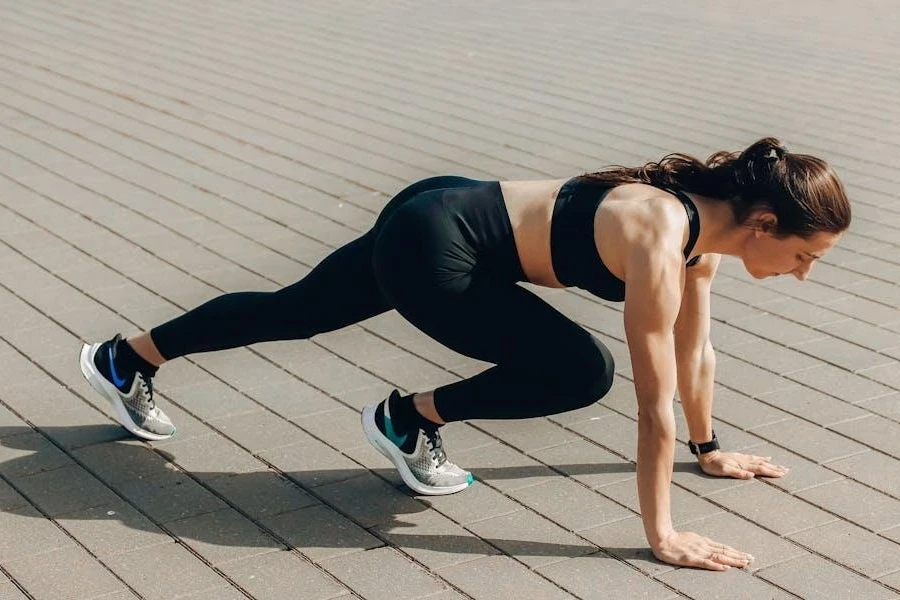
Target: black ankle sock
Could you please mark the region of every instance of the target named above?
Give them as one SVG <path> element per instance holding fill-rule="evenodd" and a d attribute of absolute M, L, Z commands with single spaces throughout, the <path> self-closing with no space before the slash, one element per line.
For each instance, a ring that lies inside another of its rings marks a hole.
<path fill-rule="evenodd" d="M 387 400 L 388 407 L 391 417 L 392 428 L 395 434 L 406 437 L 399 446 L 402 451 L 408 454 L 414 451 L 418 440 L 418 429 L 433 430 L 440 426 L 421 416 L 415 408 L 411 395 L 402 397 L 395 390 Z M 386 435 L 384 416 L 384 402 L 377 407 L 375 417 L 377 426 Z M 391 438 L 396 444 L 398 440 Z"/>
<path fill-rule="evenodd" d="M 129 374 L 139 372 L 148 377 L 154 377 L 158 368 L 141 357 L 131 346 L 125 339 L 119 339 L 116 345 L 114 352 L 116 367 Z"/>
<path fill-rule="evenodd" d="M 433 430 L 439 428 L 440 426 L 421 415 L 415 407 L 413 399 L 413 395 L 401 396 L 396 392 L 388 399 L 389 405 L 389 410 L 392 420 L 396 425 L 397 429 L 401 431 L 414 431 L 418 429 Z"/>

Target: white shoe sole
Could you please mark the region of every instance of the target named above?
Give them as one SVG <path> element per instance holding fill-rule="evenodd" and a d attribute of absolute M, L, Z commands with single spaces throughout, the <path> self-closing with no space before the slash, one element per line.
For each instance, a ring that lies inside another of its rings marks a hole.
<path fill-rule="evenodd" d="M 375 422 L 375 416 L 377 405 L 371 405 L 364 408 L 361 418 L 364 432 L 367 438 L 374 447 L 392 462 L 406 485 L 415 492 L 422 495 L 447 495 L 459 492 L 470 486 L 470 482 L 450 487 L 437 487 L 424 484 L 415 477 L 406 462 L 400 449 L 387 438 L 378 428 Z"/>
<path fill-rule="evenodd" d="M 113 405 L 121 425 L 134 435 L 144 439 L 156 441 L 169 439 L 175 432 L 170 435 L 155 434 L 141 428 L 134 423 L 122 401 L 118 390 L 100 374 L 93 362 L 92 358 L 100 344 L 83 344 L 80 355 L 80 365 L 83 375 L 93 389 L 106 399 Z"/>

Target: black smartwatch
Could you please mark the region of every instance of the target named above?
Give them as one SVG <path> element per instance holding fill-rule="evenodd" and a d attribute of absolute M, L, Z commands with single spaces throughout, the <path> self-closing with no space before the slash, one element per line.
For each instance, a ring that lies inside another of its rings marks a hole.
<path fill-rule="evenodd" d="M 712 433 L 712 441 L 696 444 L 690 440 L 688 442 L 688 447 L 693 455 L 705 454 L 721 448 L 714 430 Z"/>

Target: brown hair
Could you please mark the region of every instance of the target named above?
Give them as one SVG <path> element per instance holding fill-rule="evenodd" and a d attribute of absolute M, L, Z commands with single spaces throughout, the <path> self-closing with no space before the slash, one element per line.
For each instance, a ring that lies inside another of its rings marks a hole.
<path fill-rule="evenodd" d="M 651 162 L 639 167 L 613 167 L 594 173 L 587 173 L 585 177 L 614 185 L 629 183 L 644 183 L 663 188 L 674 188 L 724 200 L 730 204 L 737 224 L 750 225 L 750 216 L 759 209 L 767 209 L 777 216 L 777 236 L 782 237 L 793 235 L 808 238 L 819 232 L 840 233 L 849 227 L 851 219 L 850 204 L 843 186 L 833 169 L 824 161 L 814 156 L 787 152 L 777 138 L 767 137 L 756 142 L 741 152 L 720 151 L 713 154 L 704 162 L 685 154 L 671 154 L 656 162 Z"/>

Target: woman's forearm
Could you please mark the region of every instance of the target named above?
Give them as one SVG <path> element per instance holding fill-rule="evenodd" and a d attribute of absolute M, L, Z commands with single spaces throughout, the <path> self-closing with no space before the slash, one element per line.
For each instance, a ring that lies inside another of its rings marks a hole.
<path fill-rule="evenodd" d="M 640 414 L 638 427 L 637 478 L 638 494 L 642 518 L 646 536 L 652 548 L 673 531 L 670 503 L 670 489 L 674 457 L 675 433 L 675 421 L 671 404 L 667 403 L 664 407 L 651 412 L 655 414 Z"/>
<path fill-rule="evenodd" d="M 687 355 L 679 355 L 678 368 L 678 389 L 689 433 L 690 439 L 698 443 L 709 441 L 712 436 L 712 413 L 716 359 L 714 350 L 711 343 L 707 340 L 703 345 L 700 351 Z"/>

